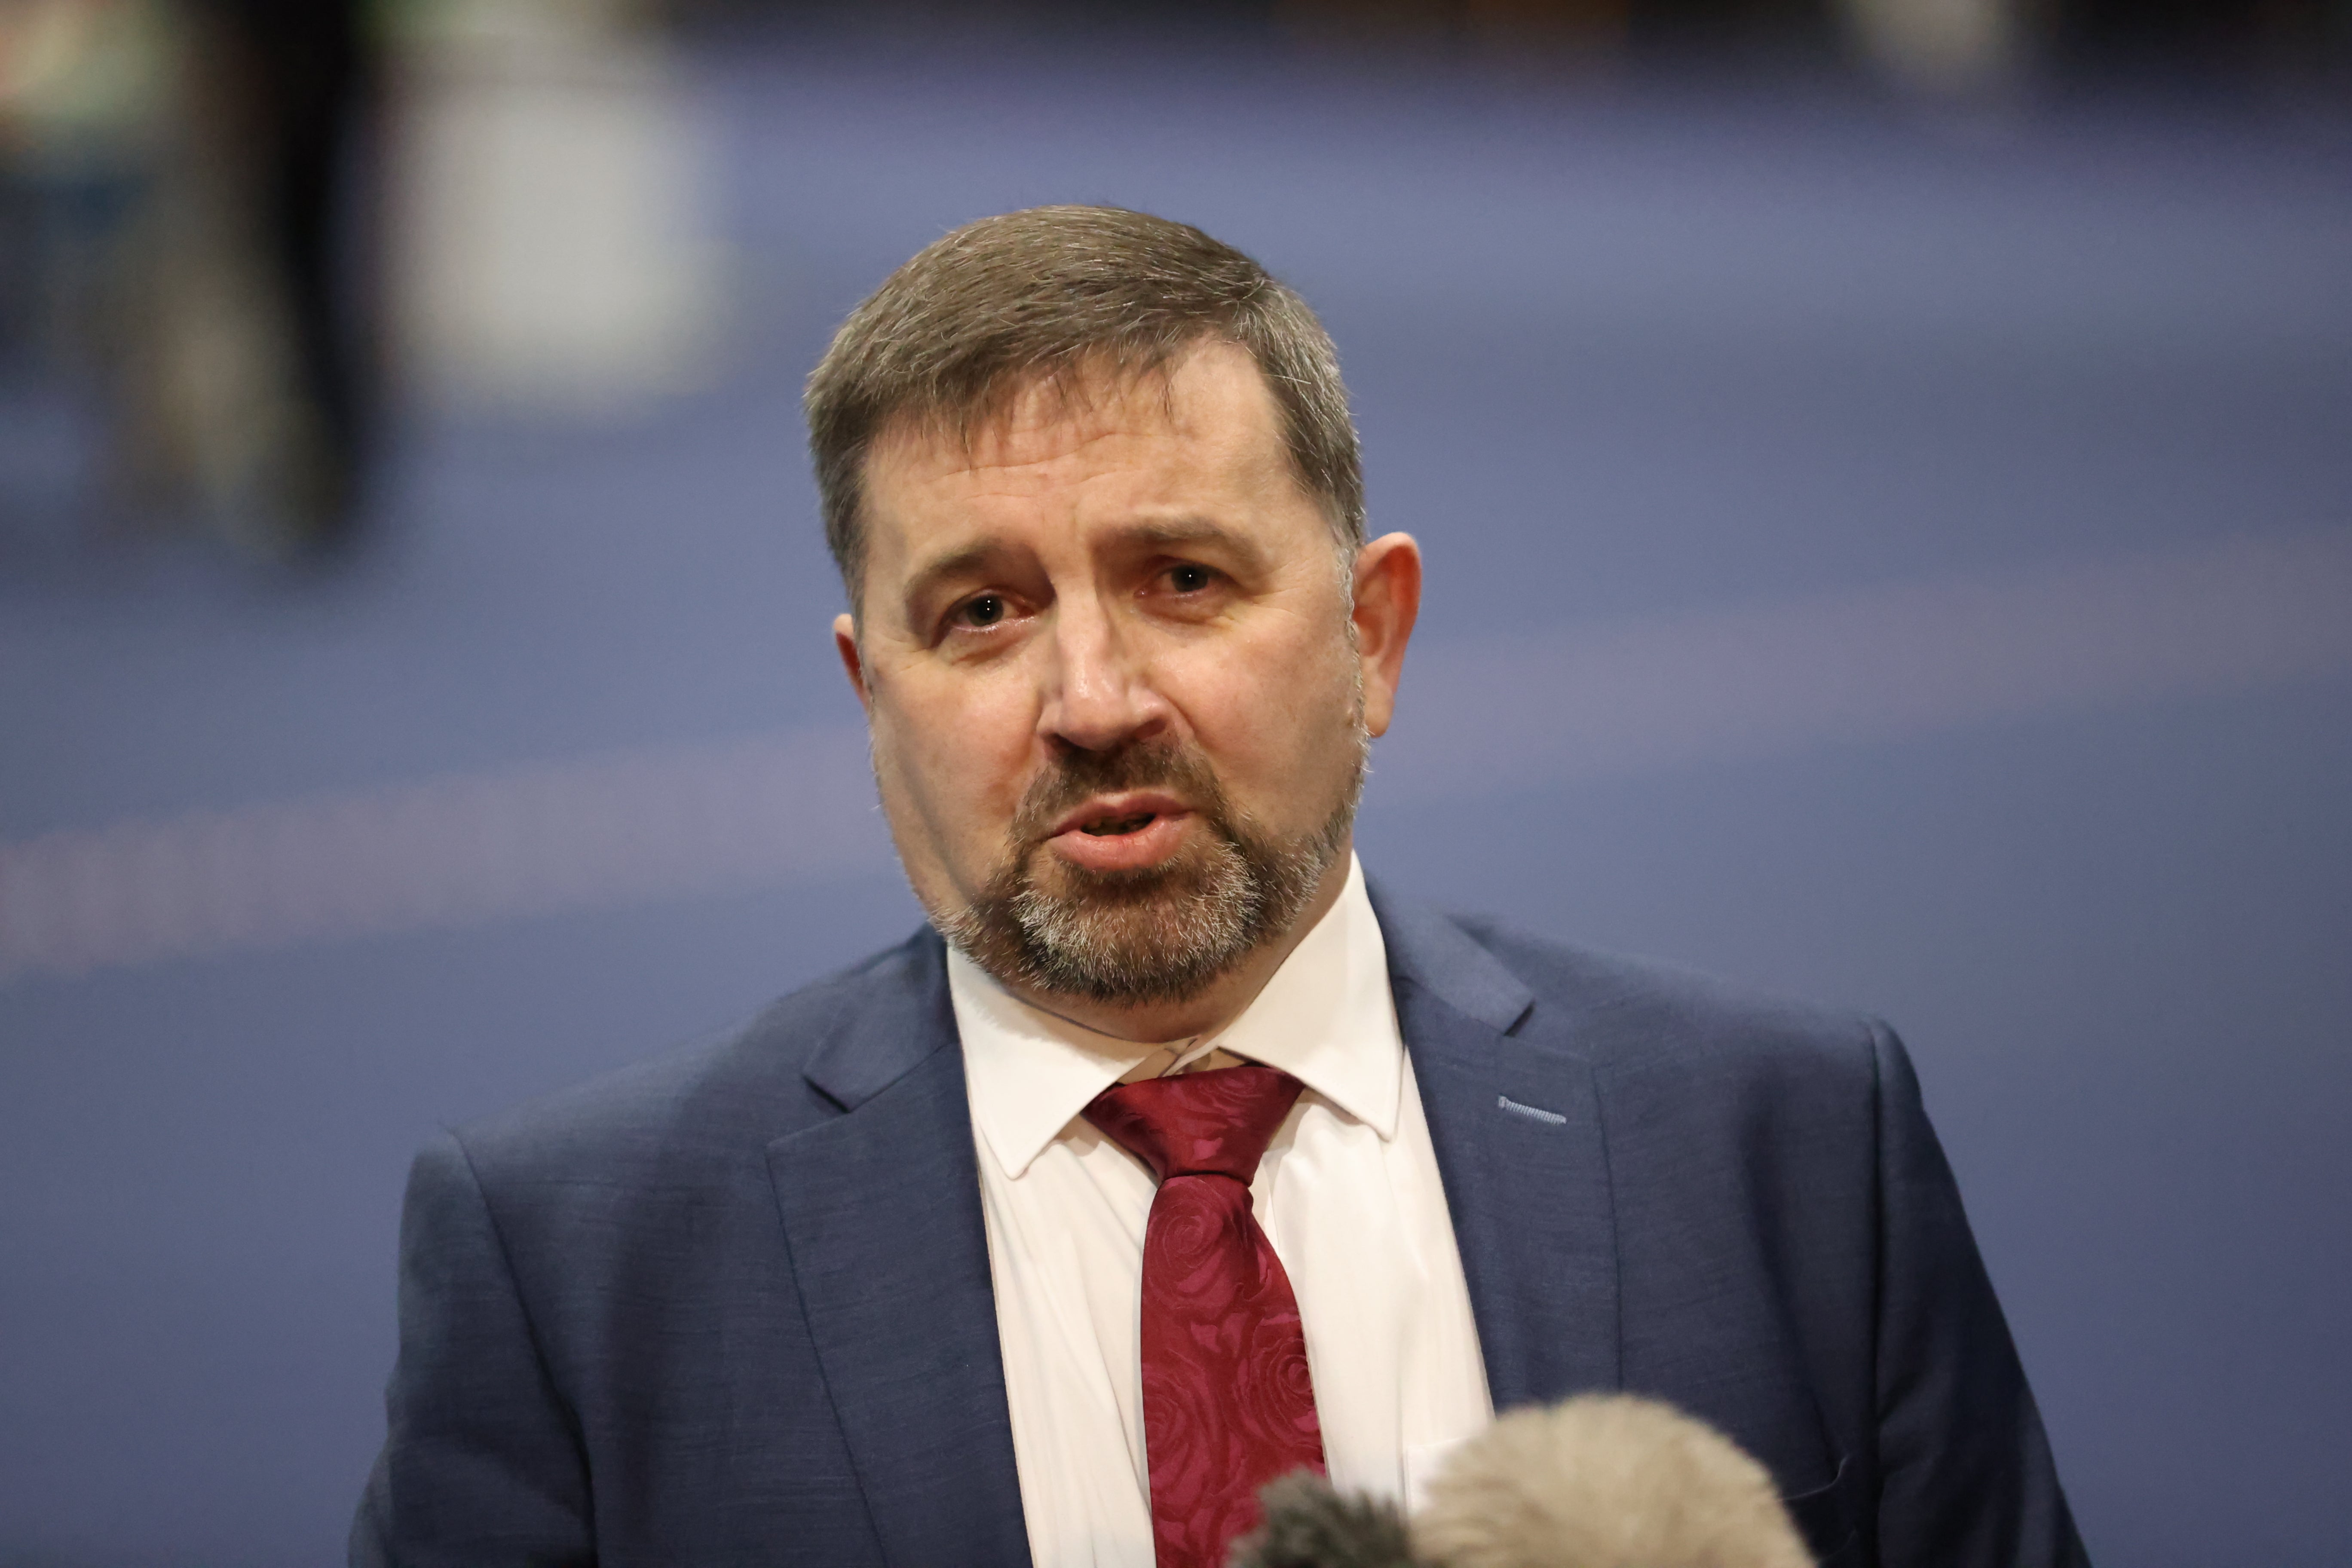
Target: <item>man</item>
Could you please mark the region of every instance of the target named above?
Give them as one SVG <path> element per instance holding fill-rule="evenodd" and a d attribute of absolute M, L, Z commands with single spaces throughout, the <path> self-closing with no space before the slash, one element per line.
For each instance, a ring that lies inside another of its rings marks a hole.
<path fill-rule="evenodd" d="M 1700 982 L 1426 913 L 1366 882 L 1349 844 L 1368 745 L 1390 725 L 1421 590 L 1418 549 L 1402 533 L 1366 542 L 1356 445 L 1330 343 L 1306 306 L 1242 255 L 1191 228 L 1109 208 L 1045 208 L 972 224 L 919 254 L 850 317 L 811 381 L 807 406 L 829 541 L 849 594 L 835 638 L 869 723 L 877 784 L 903 865 L 936 930 L 782 1001 L 730 1037 L 443 1138 L 418 1157 L 404 1221 L 400 1361 L 388 1396 L 391 1433 L 354 1526 L 354 1563 L 1215 1564 L 1251 1519 L 1255 1487 L 1298 1465 L 1400 1499 L 1499 1407 L 1616 1387 L 1667 1398 L 1717 1426 L 1765 1462 L 1824 1564 L 2053 1564 L 2082 1561 L 2040 1424 L 1900 1045 L 1880 1025 L 1749 1000 Z"/>

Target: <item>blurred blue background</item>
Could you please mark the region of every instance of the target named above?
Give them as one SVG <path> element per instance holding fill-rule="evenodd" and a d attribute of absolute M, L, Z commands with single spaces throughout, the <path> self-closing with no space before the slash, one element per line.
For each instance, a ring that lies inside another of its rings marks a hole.
<path fill-rule="evenodd" d="M 594 98 L 509 114 L 530 33 L 421 23 L 386 88 L 379 248 L 394 378 L 348 542 L 320 557 L 110 511 L 102 397 L 19 353 L 0 385 L 0 1564 L 289 1564 L 333 1561 L 382 1429 L 398 1198 L 409 1152 L 433 1131 L 701 1033 L 906 932 L 918 918 L 867 803 L 797 415 L 797 384 L 843 312 L 911 251 L 966 218 L 1044 201 L 1112 201 L 1191 220 L 1261 258 L 1324 313 L 1359 404 L 1375 523 L 1422 538 L 1430 592 L 1396 732 L 1378 750 L 1360 841 L 1371 872 L 1419 898 L 1885 1015 L 1911 1044 L 2096 1559 L 2145 1567 L 2352 1563 L 2352 144 L 2328 99 L 2264 76 L 2092 89 L 2032 60 L 1863 77 L 1814 58 L 1712 54 L 1670 69 L 1623 43 L 1600 34 L 1356 37 L 1320 13 L 1197 33 L 784 26 L 728 16 L 606 48 Z M 550 216 L 483 235 L 539 196 Z"/>

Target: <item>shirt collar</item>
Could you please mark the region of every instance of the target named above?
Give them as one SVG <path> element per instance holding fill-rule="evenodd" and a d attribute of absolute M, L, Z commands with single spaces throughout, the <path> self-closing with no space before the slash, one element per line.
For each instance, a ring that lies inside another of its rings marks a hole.
<path fill-rule="evenodd" d="M 1360 865 L 1351 857 L 1349 877 L 1338 900 L 1298 944 L 1251 1004 L 1216 1037 L 1219 1047 L 1292 1074 L 1311 1089 L 1387 1140 L 1395 1133 L 1404 1053 L 1388 982 L 1384 942 L 1364 886 Z M 1033 1006 L 1014 996 L 958 950 L 948 953 L 950 996 L 967 1063 L 967 1082 L 975 1123 L 1006 1175 L 1017 1179 L 1092 1099 L 1161 1047 L 1108 1037 Z"/>

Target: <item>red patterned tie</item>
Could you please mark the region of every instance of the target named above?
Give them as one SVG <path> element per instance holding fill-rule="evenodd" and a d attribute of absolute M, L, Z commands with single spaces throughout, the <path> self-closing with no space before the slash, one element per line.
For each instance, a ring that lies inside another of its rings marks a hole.
<path fill-rule="evenodd" d="M 1147 1226 L 1142 1273 L 1141 1360 L 1145 1428 L 1158 1568 L 1223 1568 L 1229 1543 L 1258 1523 L 1257 1489 L 1301 1466 L 1322 1472 L 1324 1458 L 1298 1308 L 1286 1275 L 1252 1211 L 1250 1184 L 1264 1152 L 1303 1087 L 1296 1079 L 1267 1067 L 1246 1065 L 1113 1086 L 1087 1106 L 1087 1120 L 1150 1166 L 1160 1182 Z"/>

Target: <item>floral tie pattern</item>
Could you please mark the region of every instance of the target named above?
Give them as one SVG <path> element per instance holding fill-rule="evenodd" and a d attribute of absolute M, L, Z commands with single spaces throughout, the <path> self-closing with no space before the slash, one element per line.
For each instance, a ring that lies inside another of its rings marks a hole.
<path fill-rule="evenodd" d="M 1229 1544 L 1258 1523 L 1257 1489 L 1302 1466 L 1322 1473 L 1324 1458 L 1298 1307 L 1286 1273 L 1252 1211 L 1250 1184 L 1265 1150 L 1304 1086 L 1270 1067 L 1245 1065 L 1112 1086 L 1086 1108 L 1087 1120 L 1146 1163 L 1160 1182 L 1148 1220 L 1143 1261 L 1140 1345 L 1145 1430 L 1158 1568 L 1223 1568 Z"/>

